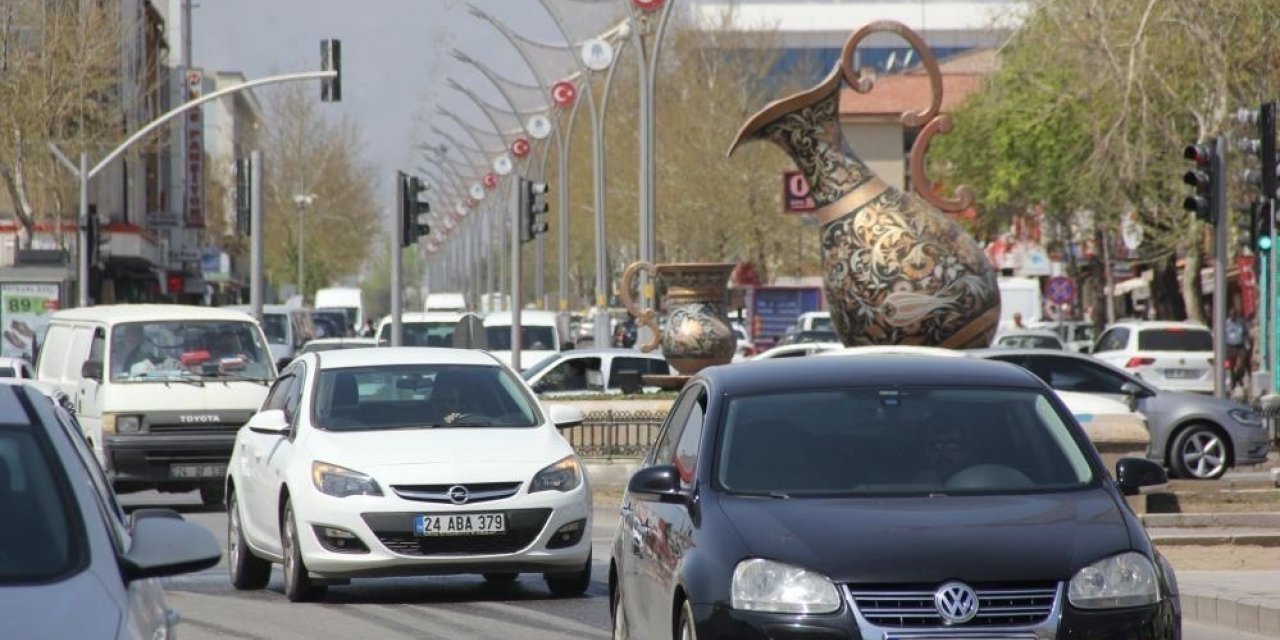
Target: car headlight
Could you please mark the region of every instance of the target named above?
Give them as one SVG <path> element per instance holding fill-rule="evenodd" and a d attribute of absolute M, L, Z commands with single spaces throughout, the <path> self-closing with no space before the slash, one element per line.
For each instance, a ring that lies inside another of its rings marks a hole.
<path fill-rule="evenodd" d="M 104 413 L 102 417 L 103 429 L 104 433 L 135 434 L 142 431 L 141 415 L 124 415 Z"/>
<path fill-rule="evenodd" d="M 1256 412 L 1250 409 L 1239 408 L 1228 410 L 1228 415 L 1244 426 L 1259 427 L 1263 426 L 1263 421 L 1261 416 Z"/>
<path fill-rule="evenodd" d="M 740 562 L 736 567 L 732 578 L 731 591 L 731 604 L 733 609 L 783 613 L 807 613 L 818 614 L 835 612 L 840 606 L 840 597 L 837 588 L 827 577 L 817 573 L 782 563 L 764 559 L 750 559 Z"/>
<path fill-rule="evenodd" d="M 1135 552 L 1126 552 L 1096 562 L 1080 570 L 1071 580 L 1069 586 L 1069 601 L 1073 606 L 1083 609 L 1121 608 L 1155 604 L 1159 599 L 1159 591 L 1154 565 L 1146 556 Z"/>
<path fill-rule="evenodd" d="M 582 474 L 579 461 L 576 456 L 572 455 L 564 458 L 538 472 L 533 478 L 529 489 L 529 493 L 548 490 L 554 490 L 565 492 L 578 488 L 582 481 Z"/>
<path fill-rule="evenodd" d="M 345 497 L 355 495 L 383 496 L 383 494 L 377 482 L 368 475 L 339 466 L 317 461 L 312 464 L 312 479 L 316 489 L 322 493 L 336 497 Z"/>

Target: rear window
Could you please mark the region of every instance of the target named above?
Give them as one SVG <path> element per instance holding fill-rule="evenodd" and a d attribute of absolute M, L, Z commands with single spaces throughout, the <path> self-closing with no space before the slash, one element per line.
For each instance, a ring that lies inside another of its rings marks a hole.
<path fill-rule="evenodd" d="M 17 373 L 14 368 L 8 367 L 0 367 L 0 378 L 12 378 L 17 377 Z"/>
<path fill-rule="evenodd" d="M 12 424 L 14 420 L 25 418 L 27 414 L 11 390 L 1 390 L 0 395 L 0 414 L 5 422 L 0 424 L 0 514 L 4 515 L 0 528 L 0 584 L 32 584 L 46 582 L 73 571 L 82 565 L 87 552 L 73 497 L 56 455 L 42 432 L 25 425 Z"/>
<path fill-rule="evenodd" d="M 1138 350 L 1143 351 L 1213 351 L 1211 332 L 1201 329 L 1174 329 L 1147 329 L 1140 332 L 1138 338 Z"/>

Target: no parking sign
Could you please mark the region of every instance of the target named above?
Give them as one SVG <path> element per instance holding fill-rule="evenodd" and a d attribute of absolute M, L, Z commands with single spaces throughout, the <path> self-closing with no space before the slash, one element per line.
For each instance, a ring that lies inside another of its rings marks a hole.
<path fill-rule="evenodd" d="M 1075 283 L 1072 279 L 1064 276 L 1059 276 L 1049 279 L 1046 289 L 1046 296 L 1053 302 L 1057 304 L 1066 304 L 1071 302 L 1075 299 L 1076 293 Z"/>

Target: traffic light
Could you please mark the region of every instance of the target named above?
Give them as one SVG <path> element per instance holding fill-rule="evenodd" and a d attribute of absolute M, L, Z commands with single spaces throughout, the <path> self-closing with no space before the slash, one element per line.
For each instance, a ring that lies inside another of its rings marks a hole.
<path fill-rule="evenodd" d="M 334 71 L 338 74 L 331 78 L 323 78 L 321 82 L 321 102 L 341 102 L 341 52 L 340 41 L 336 39 L 327 39 L 321 41 L 321 71 Z"/>
<path fill-rule="evenodd" d="M 401 206 L 401 245 L 407 247 L 416 244 L 419 238 L 430 233 L 428 222 L 430 207 L 423 194 L 428 190 L 428 186 L 419 177 L 399 173 L 400 187 L 402 191 Z"/>
<path fill-rule="evenodd" d="M 1260 190 L 1264 201 L 1279 197 L 1277 191 L 1280 174 L 1280 168 L 1277 164 L 1276 133 L 1276 103 L 1272 101 L 1262 104 L 1258 110 L 1241 110 L 1237 117 L 1242 124 L 1257 124 L 1259 138 L 1241 140 L 1240 147 L 1244 150 L 1256 154 L 1260 161 L 1260 169 L 1247 169 L 1241 173 L 1242 179 Z"/>
<path fill-rule="evenodd" d="M 531 242 L 535 237 L 544 233 L 548 230 L 548 224 L 546 220 L 546 214 L 548 210 L 547 197 L 549 190 L 548 184 L 541 182 L 536 182 L 520 178 L 519 204 L 523 223 L 521 229 L 521 242 Z"/>
<path fill-rule="evenodd" d="M 236 234 L 247 238 L 251 233 L 251 162 L 249 158 L 237 158 L 235 162 L 235 194 Z"/>
<path fill-rule="evenodd" d="M 1268 202 L 1255 202 L 1252 207 L 1251 218 L 1252 232 L 1251 236 L 1252 244 L 1256 251 L 1263 252 L 1269 251 L 1273 245 L 1272 230 L 1272 205 Z"/>
<path fill-rule="evenodd" d="M 1195 167 L 1184 174 L 1183 183 L 1195 188 L 1195 194 L 1186 198 L 1183 203 L 1183 209 L 1193 212 L 1197 220 L 1213 224 L 1217 222 L 1216 218 L 1217 204 L 1215 200 L 1215 181 L 1219 179 L 1218 172 L 1218 163 L 1212 148 L 1209 144 L 1189 144 L 1184 151 L 1184 158 L 1191 160 L 1195 163 Z"/>
<path fill-rule="evenodd" d="M 91 267 L 99 266 L 103 256 L 103 250 L 109 242 L 109 238 L 104 237 L 101 230 L 101 221 L 97 214 L 96 205 L 91 204 L 89 207 L 86 232 L 87 238 L 88 261 Z"/>

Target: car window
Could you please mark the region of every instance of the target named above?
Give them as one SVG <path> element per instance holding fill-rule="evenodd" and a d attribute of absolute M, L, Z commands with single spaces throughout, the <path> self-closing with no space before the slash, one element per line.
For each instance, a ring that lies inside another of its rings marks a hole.
<path fill-rule="evenodd" d="M 553 392 L 601 390 L 601 359 L 597 357 L 570 357 L 551 368 L 535 385 L 535 390 L 540 393 Z"/>
<path fill-rule="evenodd" d="M 695 477 L 699 455 L 699 449 L 704 428 L 704 422 L 706 406 L 706 396 L 704 392 L 698 394 L 696 401 L 691 406 L 674 453 L 673 460 L 681 479 L 682 487 L 690 488 Z"/>
<path fill-rule="evenodd" d="M 1185 329 L 1180 328 L 1148 329 L 1140 331 L 1138 335 L 1138 350 L 1143 351 L 1213 351 L 1212 338 L 1210 331 L 1199 329 Z"/>
<path fill-rule="evenodd" d="M 648 461 L 649 465 L 673 464 L 676 450 L 689 417 L 698 403 L 701 387 L 692 387 L 684 392 L 668 415 L 664 428 L 655 444 Z"/>
<path fill-rule="evenodd" d="M 263 411 L 272 410 L 283 410 L 285 407 L 285 402 L 289 395 L 293 384 L 296 378 L 291 369 L 291 372 L 282 376 L 276 380 L 268 394 L 262 408 Z"/>
<path fill-rule="evenodd" d="M 717 480 L 727 491 L 752 494 L 813 495 L 1003 493 L 1081 488 L 1094 480 L 1083 435 L 1074 433 L 1044 391 L 1018 388 L 915 387 L 807 389 L 738 396 L 728 399 L 717 448 Z"/>
<path fill-rule="evenodd" d="M 17 377 L 17 371 L 12 367 L 0 367 L 0 378 L 12 378 Z"/>
<path fill-rule="evenodd" d="M 127 551 L 129 533 L 124 512 L 95 455 L 86 443 L 78 425 L 64 410 L 54 409 L 55 420 L 76 453 L 80 466 L 94 493 L 116 550 L 120 553 Z"/>
<path fill-rule="evenodd" d="M 302 390 L 304 386 L 303 382 L 305 379 L 305 368 L 299 365 L 294 368 L 293 374 L 294 380 L 285 398 L 283 408 L 286 420 L 292 425 L 296 427 L 297 425 L 296 421 L 297 411 L 301 401 Z"/>
<path fill-rule="evenodd" d="M 1030 371 L 1054 389 L 1062 391 L 1089 393 L 1122 394 L 1121 386 L 1130 380 L 1126 376 L 1093 362 L 1081 359 L 1049 356 L 1030 356 L 996 357 L 991 359 L 1017 364 Z"/>
<path fill-rule="evenodd" d="M 498 366 L 450 364 L 415 363 L 411 364 L 322 369 L 315 378 L 311 412 L 312 424 L 318 428 L 333 431 L 352 431 L 411 428 L 531 428 L 541 424 L 536 408 L 524 387 L 507 368 Z"/>
<path fill-rule="evenodd" d="M 665 375 L 669 374 L 669 367 L 664 360 L 653 358 L 619 357 L 614 357 L 610 365 L 610 373 L 608 381 L 608 389 L 620 389 L 619 373 L 623 371 L 635 371 L 641 376 L 650 374 Z"/>
<path fill-rule="evenodd" d="M 1122 327 L 1115 327 L 1104 332 L 1100 338 L 1094 350 L 1095 352 L 1114 351 L 1120 351 L 1127 348 L 1129 337 L 1129 329 Z"/>
<path fill-rule="evenodd" d="M 522 349 L 531 350 L 559 350 L 559 345 L 556 340 L 554 327 L 548 326 L 523 325 L 521 332 L 521 343 Z M 510 325 L 497 325 L 485 327 L 485 335 L 489 349 L 499 351 L 511 350 L 511 335 L 512 329 Z"/>
<path fill-rule="evenodd" d="M 1013 348 L 1054 349 L 1062 350 L 1062 344 L 1058 338 L 1053 336 L 1034 334 L 1010 334 L 1001 337 L 998 342 L 999 347 Z"/>

